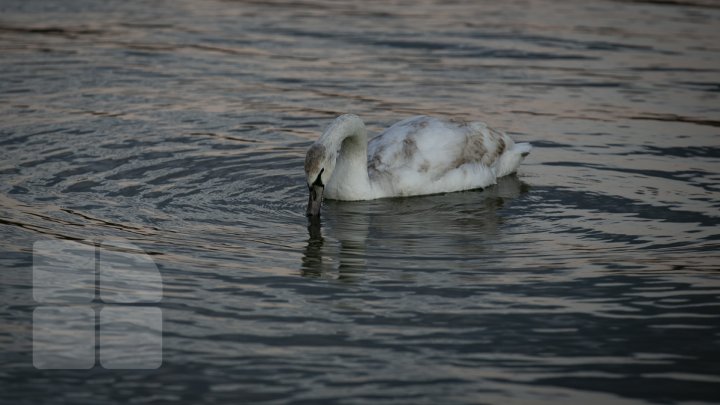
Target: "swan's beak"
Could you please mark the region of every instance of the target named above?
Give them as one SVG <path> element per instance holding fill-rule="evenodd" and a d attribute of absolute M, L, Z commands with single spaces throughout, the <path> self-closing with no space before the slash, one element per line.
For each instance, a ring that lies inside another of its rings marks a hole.
<path fill-rule="evenodd" d="M 309 217 L 319 217 L 320 213 L 321 206 L 324 187 L 316 184 L 309 187 L 309 198 L 307 210 L 306 215 Z"/>

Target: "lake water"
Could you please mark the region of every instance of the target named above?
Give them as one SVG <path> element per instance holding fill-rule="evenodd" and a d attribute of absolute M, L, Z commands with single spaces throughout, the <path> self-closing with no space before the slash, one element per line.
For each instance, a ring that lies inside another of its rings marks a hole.
<path fill-rule="evenodd" d="M 0 3 L 0 343 L 0 403 L 187 403 L 480 403 L 486 404 L 717 403 L 720 399 L 720 5 L 711 1 L 328 1 L 97 1 L 5 0 Z M 482 120 L 535 147 L 517 174 L 483 191 L 355 203 L 325 202 L 321 226 L 309 226 L 304 214 L 307 198 L 302 165 L 306 148 L 336 116 L 348 111 L 362 116 L 373 134 L 400 119 L 419 114 Z M 145 251 L 162 274 L 162 325 L 162 365 L 149 370 L 82 369 L 49 370 L 33 367 L 33 313 L 42 305 L 33 299 L 33 244 L 39 241 L 99 246 L 106 241 L 122 241 Z"/>

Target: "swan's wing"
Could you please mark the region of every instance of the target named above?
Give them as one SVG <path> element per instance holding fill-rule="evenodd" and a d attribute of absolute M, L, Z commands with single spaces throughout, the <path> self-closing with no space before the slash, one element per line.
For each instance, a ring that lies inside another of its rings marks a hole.
<path fill-rule="evenodd" d="M 489 168 L 495 163 L 505 150 L 512 148 L 513 141 L 505 134 L 490 128 L 481 122 L 463 122 L 445 121 L 425 116 L 418 116 L 398 122 L 371 140 L 368 146 L 368 168 L 371 178 L 399 178 L 406 179 L 421 176 L 423 181 L 441 178 L 450 171 L 467 164 L 481 164 Z"/>

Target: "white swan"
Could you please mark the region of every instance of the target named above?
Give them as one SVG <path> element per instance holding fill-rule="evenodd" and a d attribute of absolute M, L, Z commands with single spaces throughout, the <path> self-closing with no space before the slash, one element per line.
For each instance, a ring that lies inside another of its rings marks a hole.
<path fill-rule="evenodd" d="M 310 195 L 307 212 L 307 216 L 319 216 L 323 196 L 338 200 L 366 200 L 388 197 L 409 196 L 440 193 L 482 188 L 495 183 L 497 178 L 513 173 L 531 149 L 530 143 L 516 143 L 506 134 L 490 128 L 482 122 L 464 122 L 446 121 L 426 116 L 418 116 L 398 122 L 368 141 L 364 123 L 357 115 L 347 114 L 336 118 L 322 135 L 308 150 L 305 161 L 305 171 Z"/>

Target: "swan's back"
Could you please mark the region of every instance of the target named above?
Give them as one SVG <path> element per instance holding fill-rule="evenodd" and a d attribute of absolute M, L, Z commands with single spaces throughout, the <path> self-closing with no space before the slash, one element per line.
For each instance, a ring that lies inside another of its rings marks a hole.
<path fill-rule="evenodd" d="M 425 116 L 418 116 L 398 122 L 371 140 L 368 145 L 368 174 L 377 189 L 382 190 L 381 194 L 389 196 L 403 196 L 455 191 L 484 187 L 495 182 L 496 178 L 510 173 L 516 170 L 522 159 L 530 150 L 530 144 L 515 144 L 509 136 L 493 129 L 481 122 L 467 122 L 445 121 Z"/>

